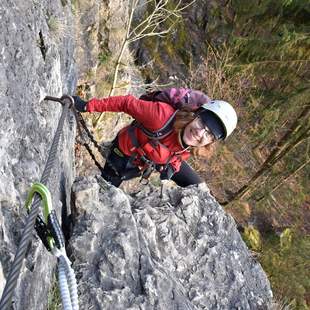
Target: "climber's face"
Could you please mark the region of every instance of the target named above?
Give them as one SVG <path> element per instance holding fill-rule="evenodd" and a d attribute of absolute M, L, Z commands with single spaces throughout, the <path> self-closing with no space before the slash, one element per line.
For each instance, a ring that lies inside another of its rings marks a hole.
<path fill-rule="evenodd" d="M 184 128 L 183 139 L 186 144 L 190 146 L 198 147 L 207 145 L 212 143 L 216 140 L 214 136 L 208 127 L 203 124 L 199 116 L 198 116 Z"/>

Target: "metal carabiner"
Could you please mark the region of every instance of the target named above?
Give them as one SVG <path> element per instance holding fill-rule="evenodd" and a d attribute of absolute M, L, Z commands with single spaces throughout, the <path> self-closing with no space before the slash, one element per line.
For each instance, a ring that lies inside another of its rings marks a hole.
<path fill-rule="evenodd" d="M 26 200 L 25 206 L 29 212 L 34 195 L 36 194 L 40 195 L 41 198 L 43 203 L 43 214 L 45 222 L 45 224 L 48 223 L 48 219 L 50 214 L 51 214 L 52 208 L 52 202 L 51 195 L 48 189 L 44 184 L 37 182 L 32 185 L 32 186 Z M 47 233 L 46 232 L 47 238 L 47 243 L 50 249 L 54 248 L 55 243 L 54 238 Z"/>

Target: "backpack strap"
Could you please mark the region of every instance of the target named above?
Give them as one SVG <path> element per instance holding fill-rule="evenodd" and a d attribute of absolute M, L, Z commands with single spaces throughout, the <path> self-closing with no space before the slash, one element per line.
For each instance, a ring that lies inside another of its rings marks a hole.
<path fill-rule="evenodd" d="M 129 136 L 134 147 L 134 151 L 130 158 L 129 162 L 131 163 L 139 156 L 140 159 L 145 165 L 150 166 L 154 165 L 154 162 L 148 159 L 145 155 L 145 153 L 141 147 L 141 146 L 138 141 L 135 131 L 135 129 L 138 127 L 131 125 L 128 129 Z"/>
<path fill-rule="evenodd" d="M 133 122 L 132 127 L 137 127 L 142 130 L 145 135 L 151 139 L 155 140 L 159 140 L 166 137 L 167 136 L 172 132 L 173 128 L 173 126 L 176 114 L 178 111 L 177 109 L 171 116 L 168 120 L 164 125 L 164 126 L 159 129 L 156 131 L 152 131 L 146 128 L 141 124 L 135 121 Z M 134 141 L 132 140 L 134 145 L 136 146 Z"/>

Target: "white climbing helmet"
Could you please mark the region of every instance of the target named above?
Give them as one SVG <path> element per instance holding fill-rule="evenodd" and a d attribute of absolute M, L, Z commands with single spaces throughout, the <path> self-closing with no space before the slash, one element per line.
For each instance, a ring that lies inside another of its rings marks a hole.
<path fill-rule="evenodd" d="M 212 112 L 218 117 L 221 122 L 223 126 L 225 131 L 224 140 L 231 134 L 236 127 L 238 118 L 235 110 L 232 106 L 232 105 L 225 101 L 219 100 L 211 100 L 211 101 L 202 105 L 201 108 Z"/>

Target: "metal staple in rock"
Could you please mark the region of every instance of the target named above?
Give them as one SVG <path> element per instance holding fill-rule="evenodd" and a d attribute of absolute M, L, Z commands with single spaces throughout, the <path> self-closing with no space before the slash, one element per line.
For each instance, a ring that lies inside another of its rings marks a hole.
<path fill-rule="evenodd" d="M 34 225 L 36 218 L 39 212 L 39 207 L 41 199 L 39 195 L 35 194 L 34 201 L 29 215 L 26 220 L 25 228 L 21 235 L 21 239 L 14 259 L 13 264 L 3 291 L 2 297 L 0 303 L 0 310 L 5 310 L 9 308 L 14 290 L 15 289 L 25 255 L 31 238 Z M 42 176 L 40 182 L 46 185 L 55 162 L 57 150 L 65 119 L 69 109 L 73 102 L 71 96 L 62 96 L 62 102 L 64 107 L 59 121 L 49 154 Z M 49 97 L 45 98 L 49 100 Z"/>

